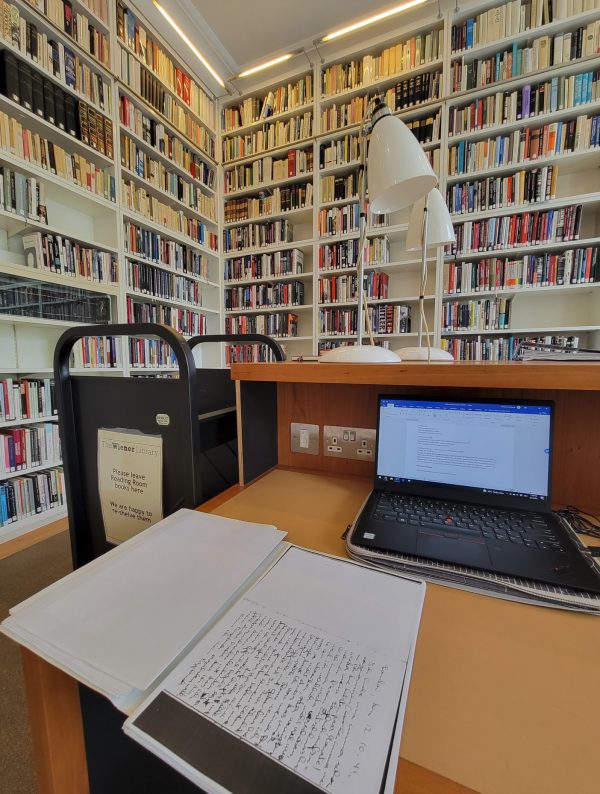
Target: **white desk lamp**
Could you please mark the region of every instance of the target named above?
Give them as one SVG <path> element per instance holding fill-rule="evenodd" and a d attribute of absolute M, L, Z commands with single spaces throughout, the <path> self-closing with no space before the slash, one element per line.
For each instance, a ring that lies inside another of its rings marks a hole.
<path fill-rule="evenodd" d="M 427 247 L 440 247 L 455 241 L 455 234 L 451 217 L 444 199 L 439 190 L 435 188 L 414 204 L 410 217 L 406 245 L 406 251 L 421 251 L 422 256 L 419 301 L 419 319 L 418 346 L 401 349 L 402 360 L 411 361 L 453 361 L 453 357 L 449 352 L 436 347 L 432 347 L 424 309 L 424 297 L 427 279 Z M 427 346 L 423 347 L 423 327 L 425 327 Z"/>
<path fill-rule="evenodd" d="M 363 175 L 360 198 L 360 234 L 357 289 L 357 336 L 356 345 L 336 348 L 325 352 L 320 358 L 321 362 L 354 363 L 397 363 L 402 360 L 398 354 L 375 345 L 367 309 L 367 299 L 364 289 L 365 252 L 367 227 L 366 202 L 366 182 L 368 177 L 370 210 L 377 215 L 397 211 L 413 204 L 428 194 L 439 182 L 417 139 L 401 120 L 394 116 L 380 97 L 375 97 L 370 101 L 362 121 L 359 135 Z M 370 344 L 363 344 L 363 322 L 366 317 Z M 368 157 L 366 153 L 367 138 L 370 133 Z"/>

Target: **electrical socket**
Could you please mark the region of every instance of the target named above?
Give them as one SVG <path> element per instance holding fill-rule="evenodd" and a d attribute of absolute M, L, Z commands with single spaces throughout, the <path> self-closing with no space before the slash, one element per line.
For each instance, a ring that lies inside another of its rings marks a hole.
<path fill-rule="evenodd" d="M 299 423 L 291 423 L 291 452 L 317 455 L 319 452 L 319 444 L 320 430 L 319 425 Z"/>
<path fill-rule="evenodd" d="M 343 458 L 373 461 L 375 454 L 375 443 L 376 431 L 372 429 L 324 425 L 323 455 L 331 457 L 339 457 Z"/>

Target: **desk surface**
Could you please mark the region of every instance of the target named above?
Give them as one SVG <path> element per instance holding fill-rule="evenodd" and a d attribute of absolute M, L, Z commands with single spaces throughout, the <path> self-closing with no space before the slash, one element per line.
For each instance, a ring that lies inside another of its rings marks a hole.
<path fill-rule="evenodd" d="M 447 791 L 465 792 L 462 785 L 482 794 L 597 794 L 600 786 L 595 765 L 597 754 L 597 722 L 600 711 L 600 690 L 596 684 L 600 661 L 600 618 L 547 608 L 527 606 L 429 584 L 418 641 L 401 749 L 402 758 L 449 779 Z M 329 553 L 344 555 L 344 544 L 340 536 L 371 489 L 368 479 L 311 474 L 277 469 L 244 488 L 237 486 L 202 507 L 224 516 L 273 524 L 286 531 L 291 542 Z M 442 790 L 432 787 L 401 788 L 403 792 Z M 463 784 L 453 789 L 451 781 Z"/>

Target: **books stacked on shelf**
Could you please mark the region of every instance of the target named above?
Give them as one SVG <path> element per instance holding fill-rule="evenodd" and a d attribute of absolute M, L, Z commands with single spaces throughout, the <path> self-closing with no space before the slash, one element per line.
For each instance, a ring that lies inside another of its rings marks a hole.
<path fill-rule="evenodd" d="M 379 335 L 394 335 L 410 333 L 411 327 L 411 306 L 402 304 L 387 304 L 369 307 L 368 311 L 373 333 Z M 344 309 L 332 308 L 322 308 L 319 313 L 319 331 L 322 336 L 348 336 L 357 334 L 357 308 Z"/>
<path fill-rule="evenodd" d="M 4 526 L 37 514 L 44 513 L 63 506 L 66 502 L 63 468 L 53 468 L 32 475 L 20 477 L 14 477 L 7 481 L 0 483 L 0 526 Z"/>
<path fill-rule="evenodd" d="M 313 199 L 313 184 L 309 182 L 279 187 L 275 187 L 268 191 L 263 191 L 256 197 L 239 198 L 225 202 L 224 209 L 224 223 L 239 222 L 300 209 L 307 209 L 312 207 Z"/>
<path fill-rule="evenodd" d="M 554 253 L 530 254 L 517 258 L 484 259 L 472 262 L 450 262 L 445 265 L 444 294 L 448 295 L 475 292 L 486 292 L 511 289 L 562 286 L 600 282 L 600 249 L 596 247 L 585 247 L 566 250 Z"/>
<path fill-rule="evenodd" d="M 343 347 L 350 347 L 356 344 L 351 340 L 346 341 L 328 340 L 321 340 L 318 344 L 318 355 L 326 351 Z M 375 341 L 375 346 L 385 349 L 390 349 L 390 344 L 389 340 L 377 339 Z"/>
<path fill-rule="evenodd" d="M 148 116 L 144 111 L 136 106 L 128 96 L 120 94 L 119 99 L 119 116 L 121 125 L 141 139 L 149 146 L 172 162 L 206 187 L 214 190 L 215 182 L 215 169 L 207 163 L 176 136 L 170 133 L 163 123 Z"/>
<path fill-rule="evenodd" d="M 223 139 L 223 162 L 226 163 L 281 147 L 288 146 L 301 142 L 311 137 L 313 133 L 313 111 L 308 111 L 287 120 L 277 121 L 263 124 L 261 128 L 244 134 L 236 135 Z"/>
<path fill-rule="evenodd" d="M 445 331 L 476 330 L 502 330 L 510 327 L 510 317 L 511 299 L 499 297 L 476 300 L 472 300 L 464 302 L 450 301 L 444 303 L 442 309 L 442 324 Z"/>
<path fill-rule="evenodd" d="M 239 165 L 233 168 L 224 170 L 224 190 L 226 194 L 254 187 L 258 187 L 302 175 L 311 175 L 313 170 L 313 152 L 312 147 L 305 149 L 291 149 L 281 157 L 266 156 L 248 163 Z"/>
<path fill-rule="evenodd" d="M 172 274 L 148 264 L 134 261 L 127 261 L 128 285 L 135 292 L 161 298 L 193 304 L 200 307 L 203 302 L 203 290 L 199 282 L 185 277 Z"/>
<path fill-rule="evenodd" d="M 434 115 L 412 120 L 405 121 L 406 125 L 421 144 L 424 144 L 439 141 L 441 129 L 441 110 Z"/>
<path fill-rule="evenodd" d="M 500 92 L 477 98 L 463 104 L 449 106 L 448 131 L 449 137 L 475 132 L 491 127 L 500 127 L 504 124 L 526 119 L 532 119 L 556 112 L 578 107 L 600 99 L 600 71 L 596 70 L 567 76 L 557 76 L 547 80 L 525 85 L 511 92 Z"/>
<path fill-rule="evenodd" d="M 418 75 L 401 81 L 388 89 L 383 96 L 385 102 L 392 112 L 398 112 L 408 110 L 440 99 L 442 84 L 442 71 L 437 71 Z"/>
<path fill-rule="evenodd" d="M 214 251 L 218 249 L 218 237 L 216 233 L 209 230 L 206 224 L 195 218 L 187 217 L 184 212 L 164 203 L 145 189 L 132 181 L 121 178 L 121 201 L 129 209 L 158 224 L 187 237 L 193 242 L 205 246 Z"/>
<path fill-rule="evenodd" d="M 177 363 L 176 356 L 171 347 L 164 340 L 137 338 L 129 337 L 128 342 L 129 360 L 132 368 L 150 368 L 154 369 L 159 368 L 177 368 Z"/>
<path fill-rule="evenodd" d="M 322 109 L 321 114 L 321 134 L 330 133 L 352 126 L 360 124 L 363 118 L 372 97 L 368 95 L 354 97 L 346 103 L 339 104 L 335 103 Z M 426 104 L 440 95 L 431 96 L 430 91 L 434 89 L 439 92 L 441 81 L 421 79 L 421 83 L 428 86 L 427 93 L 423 93 L 424 89 L 419 88 L 419 94 L 414 89 L 412 94 L 408 93 L 410 103 L 410 97 L 425 96 L 423 100 L 413 100 L 411 104 L 403 106 L 402 89 L 401 84 L 389 90 L 385 95 L 386 103 L 393 112 L 416 107 L 420 104 Z M 433 128 L 439 124 L 432 115 L 427 122 Z M 421 120 L 422 124 L 426 126 L 426 120 Z"/>
<path fill-rule="evenodd" d="M 14 427 L 0 432 L 0 479 L 5 475 L 23 470 L 45 466 L 54 465 L 61 462 L 61 452 L 58 424 L 47 422 L 39 425 L 29 425 L 25 427 Z"/>
<path fill-rule="evenodd" d="M 190 209 L 214 221 L 216 217 L 216 201 L 214 195 L 207 195 L 196 184 L 189 182 L 182 176 L 175 172 L 168 169 L 165 165 L 149 156 L 135 141 L 125 134 L 121 132 L 121 165 L 126 169 L 133 172 L 139 177 Z"/>
<path fill-rule="evenodd" d="M 356 268 L 358 264 L 359 248 L 359 239 L 352 239 L 343 242 L 319 246 L 318 254 L 318 267 L 320 271 L 338 270 Z M 381 265 L 389 262 L 390 250 L 389 238 L 383 237 L 371 237 L 367 242 L 366 261 L 371 265 Z"/>
<path fill-rule="evenodd" d="M 251 224 L 238 227 L 227 228 L 223 230 L 224 252 L 242 251 L 248 248 L 259 248 L 278 243 L 288 243 L 293 241 L 293 226 L 286 220 L 278 220 L 265 223 Z"/>
<path fill-rule="evenodd" d="M 321 179 L 321 203 L 327 203 L 349 199 L 356 200 L 360 193 L 362 180 L 362 172 L 354 171 L 347 175 L 339 176 L 323 176 Z"/>
<path fill-rule="evenodd" d="M 320 304 L 343 303 L 356 300 L 358 279 L 356 274 L 347 274 L 338 276 L 332 276 L 325 278 L 319 278 L 318 291 Z M 369 299 L 387 299 L 389 290 L 389 274 L 373 271 L 365 275 L 364 282 L 364 290 Z"/>
<path fill-rule="evenodd" d="M 93 25 L 86 15 L 74 10 L 70 0 L 28 0 L 29 4 L 49 20 L 60 30 L 73 39 L 77 45 L 107 68 L 110 68 L 110 48 L 108 35 L 103 32 Z M 15 13 L 19 15 L 19 6 L 3 0 L 2 5 L 9 7 L 9 14 L 12 23 Z M 101 20 L 108 26 L 108 11 L 107 4 L 103 3 Z M 94 11 L 87 2 L 82 4 L 88 7 L 94 14 Z"/>
<path fill-rule="evenodd" d="M 451 26 L 451 48 L 454 53 L 491 43 L 504 38 L 517 35 L 533 28 L 537 28 L 559 20 L 565 20 L 574 15 L 594 9 L 594 0 L 564 0 L 554 3 L 548 3 L 543 0 L 509 0 L 511 1 L 491 8 Z"/>
<path fill-rule="evenodd" d="M 33 317 L 67 323 L 106 323 L 110 321 L 111 315 L 110 298 L 100 293 L 58 284 L 31 280 L 11 275 L 0 274 L 0 313 L 10 316 Z"/>
<path fill-rule="evenodd" d="M 128 296 L 126 300 L 127 323 L 157 323 L 169 325 L 185 336 L 189 336 L 207 333 L 206 315 L 187 309 L 170 307 L 154 303 L 148 303 Z"/>
<path fill-rule="evenodd" d="M 304 253 L 296 248 L 283 251 L 226 259 L 224 263 L 224 279 L 226 283 L 238 281 L 257 280 L 271 277 L 296 275 L 303 272 Z"/>
<path fill-rule="evenodd" d="M 225 311 L 275 307 L 299 306 L 304 304 L 304 284 L 300 281 L 292 281 L 288 282 L 271 283 L 240 287 L 225 288 Z"/>
<path fill-rule="evenodd" d="M 229 366 L 233 363 L 267 363 L 275 360 L 272 351 L 264 345 L 237 344 L 235 345 L 227 345 L 225 349 L 225 355 L 226 365 Z M 286 348 L 282 346 L 285 352 Z"/>
<path fill-rule="evenodd" d="M 321 144 L 319 150 L 319 166 L 321 170 L 348 164 L 355 164 L 359 166 L 362 154 L 362 148 L 359 136 L 356 134 L 351 135 L 347 134 L 343 138 L 339 138 L 325 144 Z"/>
<path fill-rule="evenodd" d="M 73 348 L 71 366 L 76 369 L 118 369 L 122 367 L 121 350 L 119 342 L 115 337 L 107 336 L 88 336 L 78 341 Z"/>
<path fill-rule="evenodd" d="M 136 258 L 154 263 L 171 269 L 176 272 L 206 280 L 208 279 L 209 269 L 208 260 L 203 254 L 184 244 L 173 241 L 156 232 L 147 229 L 129 221 L 125 221 L 123 225 L 124 246 L 126 254 Z"/>
<path fill-rule="evenodd" d="M 384 49 L 376 55 L 368 54 L 359 59 L 344 63 L 339 63 L 326 67 L 322 73 L 322 93 L 325 97 L 371 84 L 380 80 L 395 76 L 441 59 L 443 51 L 443 28 L 437 28 L 427 32 L 413 36 Z"/>
<path fill-rule="evenodd" d="M 358 232 L 360 227 L 360 206 L 359 203 L 338 207 L 331 207 L 327 209 L 321 209 L 318 214 L 317 222 L 318 236 L 321 238 L 343 235 L 349 233 Z"/>
<path fill-rule="evenodd" d="M 8 114 L 0 112 L 0 149 L 38 167 L 92 193 L 109 201 L 115 202 L 115 180 L 113 175 L 77 153 L 70 153 L 57 144 L 46 139 L 22 125 Z"/>
<path fill-rule="evenodd" d="M 37 232 L 22 237 L 23 246 L 26 254 L 26 265 L 31 268 L 87 280 L 101 284 L 118 284 L 118 262 L 115 254 L 103 251 L 95 247 L 88 246 L 60 235 Z"/>
<path fill-rule="evenodd" d="M 508 134 L 476 141 L 463 140 L 449 147 L 448 170 L 450 177 L 503 166 L 516 165 L 573 152 L 582 152 L 600 146 L 600 115 L 590 116 L 583 115 L 567 120 L 550 123 L 537 128 L 527 127 Z"/>
<path fill-rule="evenodd" d="M 508 361 L 513 360 L 521 343 L 526 341 L 547 344 L 556 344 L 565 347 L 579 347 L 579 338 L 575 336 L 518 337 L 508 335 L 503 337 L 485 337 L 441 339 L 441 347 L 451 353 L 455 360 L 466 361 Z"/>
<path fill-rule="evenodd" d="M 140 23 L 132 10 L 119 1 L 117 5 L 117 35 L 124 46 L 138 58 L 132 59 L 124 48 L 122 54 L 131 66 L 143 66 L 142 71 L 150 77 L 154 75 L 180 102 L 184 104 L 210 129 L 215 128 L 215 106 L 208 94 L 184 70 L 177 66 L 167 53 Z M 126 68 L 122 76 L 129 72 Z"/>
<path fill-rule="evenodd" d="M 50 123 L 100 153 L 112 158 L 113 150 L 113 134 L 112 121 L 81 100 L 77 99 L 57 85 L 44 80 L 39 72 L 17 58 L 9 50 L 0 50 L 0 93 L 12 101 L 19 104 L 28 111 Z"/>
<path fill-rule="evenodd" d="M 541 210 L 488 218 L 477 221 L 469 221 L 455 226 L 456 240 L 456 252 L 460 254 L 465 253 L 487 251 L 548 242 L 558 242 L 575 240 L 579 238 L 583 205 L 571 205 L 559 209 Z"/>
<path fill-rule="evenodd" d="M 50 379 L 24 379 L 2 378 L 0 382 L 0 424 L 19 420 L 46 419 L 56 415 L 57 411 L 55 399 L 54 381 Z"/>
<path fill-rule="evenodd" d="M 15 170 L 4 165 L 0 165 L 0 209 L 17 215 L 23 218 L 46 224 L 48 223 L 44 183 L 33 177 L 27 177 Z"/>
<path fill-rule="evenodd" d="M 539 203 L 555 198 L 559 166 L 545 166 L 545 167 L 518 172 L 504 177 L 494 177 L 452 185 L 447 188 L 447 203 L 451 213 L 464 214 L 518 205 Z"/>
<path fill-rule="evenodd" d="M 570 32 L 557 34 L 553 37 L 546 35 L 531 39 L 527 45 L 522 46 L 516 43 L 489 56 L 464 62 L 460 60 L 454 61 L 451 68 L 451 92 L 468 91 L 534 73 L 564 63 L 568 63 L 600 53 L 600 20 L 595 20 L 584 27 L 580 27 Z"/>
<path fill-rule="evenodd" d="M 235 315 L 225 316 L 225 334 L 263 334 L 279 338 L 298 337 L 298 315 L 290 312 L 277 312 L 272 314 Z"/>
<path fill-rule="evenodd" d="M 224 133 L 229 133 L 243 126 L 255 123 L 261 120 L 299 108 L 312 102 L 314 93 L 312 73 L 308 73 L 294 82 L 289 82 L 268 92 L 262 97 L 253 96 L 244 98 L 236 105 L 225 107 L 222 112 L 222 125 Z"/>

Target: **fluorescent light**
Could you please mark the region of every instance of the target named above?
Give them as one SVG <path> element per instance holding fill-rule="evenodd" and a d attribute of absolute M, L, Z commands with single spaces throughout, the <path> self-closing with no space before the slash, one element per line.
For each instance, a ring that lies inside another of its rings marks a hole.
<path fill-rule="evenodd" d="M 278 64 L 286 61 L 293 57 L 294 53 L 287 53 L 287 54 L 280 56 L 269 61 L 246 70 L 238 75 L 239 78 L 247 77 L 257 72 L 271 67 Z"/>
<path fill-rule="evenodd" d="M 204 57 L 181 29 L 175 21 L 161 5 L 155 0 L 153 0 L 154 5 L 162 15 L 188 46 L 209 72 L 222 87 L 225 87 L 225 83 Z"/>
<path fill-rule="evenodd" d="M 427 2 L 427 0 L 410 0 L 410 1 L 368 18 L 337 30 L 323 37 L 321 41 L 327 42 L 367 26 L 385 19 L 396 14 Z"/>

